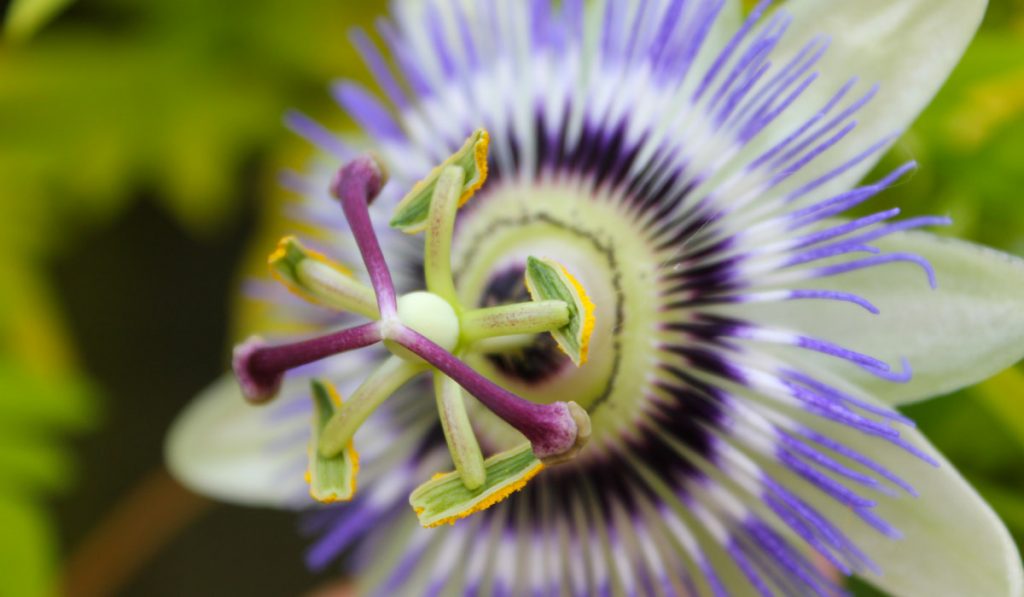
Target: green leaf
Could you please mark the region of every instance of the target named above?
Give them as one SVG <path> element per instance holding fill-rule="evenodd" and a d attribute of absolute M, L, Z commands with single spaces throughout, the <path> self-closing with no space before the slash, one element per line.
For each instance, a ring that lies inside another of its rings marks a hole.
<path fill-rule="evenodd" d="M 7 39 L 14 41 L 22 41 L 31 36 L 51 20 L 56 17 L 58 13 L 70 4 L 71 0 L 13 0 L 8 8 L 4 25 L 4 33 Z"/>
<path fill-rule="evenodd" d="M 1017 441 L 1021 449 L 1024 449 L 1024 374 L 1017 367 L 1010 367 L 1001 373 L 974 387 L 973 392 L 1014 437 Z"/>
<path fill-rule="evenodd" d="M 45 510 L 35 500 L 14 496 L 0 497 L 0 526 L 3 530 L 3 539 L 0 543 L 0 589 L 0 597 L 40 597 L 55 594 L 55 587 L 57 551 L 52 525 Z"/>

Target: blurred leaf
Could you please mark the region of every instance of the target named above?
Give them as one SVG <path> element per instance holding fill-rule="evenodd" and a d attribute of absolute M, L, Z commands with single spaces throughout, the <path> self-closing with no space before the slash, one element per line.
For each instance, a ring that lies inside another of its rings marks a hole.
<path fill-rule="evenodd" d="M 292 104 L 310 104 L 301 97 L 315 97 L 318 104 L 327 105 L 326 82 L 333 76 L 365 77 L 365 70 L 345 38 L 347 25 L 367 21 L 383 7 L 377 2 L 339 3 L 328 0 L 304 0 L 286 3 L 263 0 L 211 3 L 198 0 L 137 3 L 108 0 L 89 4 L 89 18 L 76 21 L 74 11 L 31 45 L 7 48 L 0 56 L 0 121 L 7 141 L 0 148 L 0 177 L 18 182 L 3 203 L 29 203 L 13 209 L 32 211 L 53 204 L 47 212 L 68 221 L 90 222 L 112 217 L 143 189 L 154 189 L 156 199 L 193 231 L 209 233 L 233 213 L 238 185 L 254 152 L 286 134 L 280 116 Z M 0 220 L 0 231 L 10 226 L 18 220 Z M 41 241 L 55 244 L 63 237 L 55 235 Z"/>
<path fill-rule="evenodd" d="M 982 383 L 976 386 L 973 390 L 980 400 L 1002 423 L 1013 435 L 1019 443 L 1019 447 L 1024 451 L 1024 374 L 1017 367 L 1012 367 Z"/>
<path fill-rule="evenodd" d="M 14 41 L 21 41 L 28 38 L 52 19 L 72 1 L 70 0 L 13 0 L 8 7 L 5 17 L 4 33 L 7 38 Z"/>
<path fill-rule="evenodd" d="M 1018 534 L 1024 533 L 1024 499 L 1019 490 L 1012 490 L 992 484 L 975 482 L 976 487 L 1007 525 Z"/>
<path fill-rule="evenodd" d="M 10 496 L 0 493 L 0 526 L 3 530 L 4 539 L 0 543 L 0 590 L 0 597 L 37 597 L 54 594 L 56 548 L 53 538 L 53 530 L 44 509 L 36 501 L 18 496 Z"/>

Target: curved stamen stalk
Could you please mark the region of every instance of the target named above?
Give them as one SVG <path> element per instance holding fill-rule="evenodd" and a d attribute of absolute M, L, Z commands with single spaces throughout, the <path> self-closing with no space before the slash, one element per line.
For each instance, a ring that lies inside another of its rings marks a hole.
<path fill-rule="evenodd" d="M 569 306 L 562 300 L 543 300 L 530 303 L 519 303 L 472 310 L 464 313 L 460 321 L 462 340 L 467 343 L 489 338 L 525 334 L 534 334 L 553 331 L 563 327 L 570 321 Z"/>
<path fill-rule="evenodd" d="M 397 300 L 393 282 L 369 216 L 368 206 L 380 191 L 385 182 L 385 177 L 381 166 L 371 156 L 361 156 L 348 163 L 340 169 L 330 187 L 332 193 L 340 202 L 370 277 L 376 295 L 381 317 L 387 319 L 395 316 L 397 309 Z"/>
<path fill-rule="evenodd" d="M 368 346 L 382 340 L 379 322 L 372 322 L 327 335 L 287 344 L 272 346 L 255 336 L 235 348 L 233 358 L 233 369 L 247 400 L 254 403 L 263 403 L 273 398 L 279 389 L 282 377 L 286 371 L 333 355 Z"/>
<path fill-rule="evenodd" d="M 453 462 L 466 488 L 471 490 L 481 487 L 486 479 L 483 456 L 466 411 L 461 389 L 455 381 L 435 370 L 433 377 L 438 410 L 442 426 Z"/>
<path fill-rule="evenodd" d="M 428 369 L 423 363 L 410 361 L 396 356 L 391 356 L 386 360 L 361 384 L 324 427 L 319 442 L 319 452 L 326 457 L 333 457 L 346 448 L 357 430 L 373 411 L 397 390 L 414 377 Z"/>
<path fill-rule="evenodd" d="M 325 256 L 306 248 L 295 237 L 287 236 L 280 240 L 276 249 L 267 259 L 272 275 L 292 292 L 313 303 L 343 311 L 350 311 L 364 316 L 370 319 L 379 319 L 379 310 L 373 289 L 368 287 L 354 279 L 347 268 L 330 260 Z"/>
<path fill-rule="evenodd" d="M 390 330 L 390 339 L 414 353 L 450 377 L 502 419 L 522 433 L 531 442 L 535 456 L 545 461 L 558 461 L 575 455 L 589 437 L 590 426 L 587 412 L 573 402 L 557 402 L 549 404 L 537 404 L 526 400 L 488 380 L 456 357 L 413 329 L 401 324 Z"/>
<path fill-rule="evenodd" d="M 458 304 L 450 263 L 451 243 L 455 218 L 465 179 L 465 171 L 461 166 L 453 165 L 445 168 L 441 173 L 436 183 L 432 197 L 425 236 L 424 270 L 427 289 L 431 292 L 440 296 L 454 306 Z"/>

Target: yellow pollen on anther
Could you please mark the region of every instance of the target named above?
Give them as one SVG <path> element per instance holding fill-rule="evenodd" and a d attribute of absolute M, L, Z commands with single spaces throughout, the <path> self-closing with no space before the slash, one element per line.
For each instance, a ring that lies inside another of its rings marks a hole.
<path fill-rule="evenodd" d="M 544 466 L 543 462 L 539 462 L 526 472 L 515 482 L 499 489 L 481 501 L 464 510 L 445 518 L 423 525 L 426 528 L 434 528 L 446 524 L 452 524 L 475 513 L 485 510 L 507 498 L 514 493 L 523 489 L 530 480 L 543 470 Z M 413 508 L 419 515 L 424 508 Z"/>
<path fill-rule="evenodd" d="M 488 174 L 488 168 L 487 159 L 489 147 L 489 133 L 485 130 L 481 129 L 479 137 L 474 146 L 474 160 L 477 171 L 477 178 L 469 187 L 465 188 L 463 193 L 460 197 L 458 204 L 460 208 L 480 189 L 485 182 Z"/>
<path fill-rule="evenodd" d="M 580 302 L 583 308 L 583 322 L 581 327 L 580 348 L 580 366 L 587 362 L 590 341 L 596 324 L 595 311 L 595 305 L 586 292 L 583 286 L 564 266 L 560 266 L 563 274 L 572 285 L 580 298 Z"/>
<path fill-rule="evenodd" d="M 347 455 L 350 461 L 351 470 L 347 492 L 348 497 L 342 497 L 335 491 L 323 494 L 316 493 L 312 484 L 312 472 L 307 468 L 304 476 L 306 483 L 310 485 L 309 490 L 310 496 L 319 503 L 327 504 L 350 501 L 354 496 L 357 489 L 357 479 L 360 466 L 359 454 L 354 446 L 354 440 L 350 440 L 346 448 Z M 340 409 L 342 405 L 342 399 L 336 388 L 331 384 L 324 382 L 323 386 L 326 390 L 329 398 L 336 409 Z"/>
<path fill-rule="evenodd" d="M 302 252 L 304 256 L 322 263 L 346 277 L 353 278 L 353 272 L 345 266 L 332 260 L 320 253 L 302 246 L 294 236 L 286 236 L 280 239 L 274 251 L 268 255 L 267 261 L 272 277 L 294 294 L 304 299 L 317 304 L 323 304 L 317 297 L 307 292 L 278 270 L 277 263 L 287 258 L 288 246 L 294 244 L 302 247 Z"/>

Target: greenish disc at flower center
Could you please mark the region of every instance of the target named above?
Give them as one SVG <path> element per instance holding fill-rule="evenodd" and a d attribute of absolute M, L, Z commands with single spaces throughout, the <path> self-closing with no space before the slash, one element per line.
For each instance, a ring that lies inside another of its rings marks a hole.
<path fill-rule="evenodd" d="M 486 376 L 523 397 L 540 403 L 573 400 L 588 410 L 593 424 L 592 444 L 598 445 L 603 437 L 631 424 L 639 413 L 656 363 L 655 353 L 659 306 L 655 252 L 624 207 L 611 197 L 601 197 L 567 186 L 520 186 L 507 184 L 489 189 L 462 218 L 453 247 L 453 259 L 462 301 L 469 306 L 522 301 L 525 290 L 522 274 L 528 256 L 550 258 L 563 266 L 580 281 L 595 304 L 596 326 L 591 340 L 589 360 L 578 369 L 543 335 L 517 349 L 499 354 L 466 354 L 467 360 Z M 509 447 L 522 439 L 502 422 L 479 409 L 481 439 L 497 448 Z"/>

